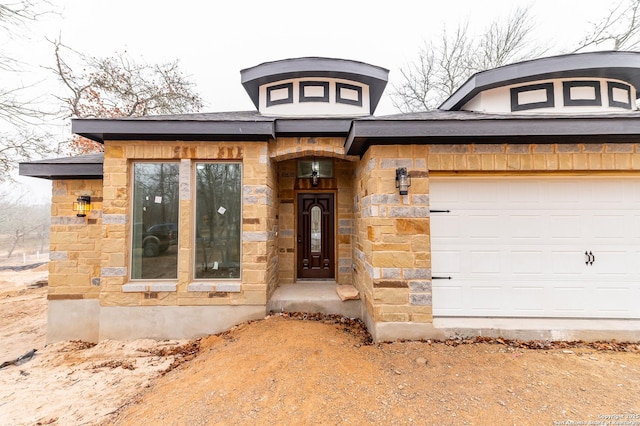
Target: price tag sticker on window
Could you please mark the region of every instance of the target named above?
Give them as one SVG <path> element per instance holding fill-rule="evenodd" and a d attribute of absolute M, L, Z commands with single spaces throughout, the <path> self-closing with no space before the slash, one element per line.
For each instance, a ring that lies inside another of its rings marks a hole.
<path fill-rule="evenodd" d="M 225 208 L 221 206 L 218 210 L 217 210 L 219 214 L 224 215 L 226 211 L 226 209 Z"/>

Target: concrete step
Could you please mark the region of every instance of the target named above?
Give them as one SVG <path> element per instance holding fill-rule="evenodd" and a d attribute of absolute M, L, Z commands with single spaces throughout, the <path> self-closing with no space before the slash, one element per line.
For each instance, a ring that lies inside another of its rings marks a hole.
<path fill-rule="evenodd" d="M 351 300 L 341 301 L 336 292 L 337 283 L 333 281 L 299 281 L 294 284 L 283 284 L 278 287 L 267 304 L 267 312 L 300 312 L 330 314 L 337 314 L 352 318 L 361 318 L 361 300 Z"/>

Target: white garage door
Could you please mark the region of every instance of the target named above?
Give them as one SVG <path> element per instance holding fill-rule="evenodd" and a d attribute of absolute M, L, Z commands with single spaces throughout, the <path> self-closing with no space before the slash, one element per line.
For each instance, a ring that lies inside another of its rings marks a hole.
<path fill-rule="evenodd" d="M 431 213 L 433 294 L 433 317 L 533 317 L 556 318 L 640 318 L 640 180 L 631 178 L 467 178 L 454 177 L 430 179 L 431 210 L 450 210 L 449 213 Z"/>

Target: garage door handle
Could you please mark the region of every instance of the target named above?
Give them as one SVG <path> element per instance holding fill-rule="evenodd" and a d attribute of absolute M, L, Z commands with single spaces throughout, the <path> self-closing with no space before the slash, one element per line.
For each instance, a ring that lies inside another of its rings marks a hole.
<path fill-rule="evenodd" d="M 586 260 L 585 264 L 589 266 L 593 264 L 595 261 L 595 257 L 591 251 L 588 251 L 590 252 L 585 251 Z"/>
<path fill-rule="evenodd" d="M 441 276 L 432 276 L 432 280 L 450 280 L 453 278 L 450 276 L 445 276 L 447 277 Z"/>

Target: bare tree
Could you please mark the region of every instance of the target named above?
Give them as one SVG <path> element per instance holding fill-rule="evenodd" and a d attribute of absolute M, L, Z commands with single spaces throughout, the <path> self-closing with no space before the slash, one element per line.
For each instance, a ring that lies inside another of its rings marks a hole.
<path fill-rule="evenodd" d="M 475 72 L 538 56 L 545 51 L 541 48 L 533 45 L 530 40 L 534 25 L 530 15 L 530 8 L 516 8 L 505 21 L 499 20 L 492 21 L 479 36 L 470 33 L 468 23 L 459 24 L 453 33 L 449 33 L 445 27 L 439 43 L 426 43 L 420 51 L 417 61 L 401 69 L 402 81 L 399 85 L 395 85 L 392 100 L 396 108 L 403 112 L 413 112 L 434 109 L 449 96 Z"/>
<path fill-rule="evenodd" d="M 73 117 L 81 118 L 129 117 L 156 114 L 177 114 L 198 111 L 203 105 L 201 97 L 194 91 L 194 85 L 180 70 L 178 61 L 159 64 L 136 63 L 126 52 L 118 53 L 111 57 L 103 58 L 92 57 L 75 51 L 58 41 L 54 41 L 55 65 L 52 69 L 65 87 L 67 95 L 60 98 L 64 105 L 65 118 Z M 77 152 L 84 153 L 103 149 L 100 145 L 78 138 L 71 142 Z M 77 64 L 77 68 L 73 67 L 67 59 L 68 56 L 73 56 Z M 78 72 L 73 69 L 82 70 Z"/>
<path fill-rule="evenodd" d="M 539 56 L 547 50 L 531 42 L 531 36 L 535 26 L 528 7 L 517 9 L 511 13 L 506 21 L 493 20 L 481 36 L 478 44 L 475 48 L 475 53 L 472 57 L 474 72 L 489 69 Z"/>
<path fill-rule="evenodd" d="M 9 3 L 0 3 L 0 33 L 9 38 L 14 38 L 16 33 L 16 29 L 23 28 L 26 23 L 30 22 L 34 22 L 43 14 L 48 13 L 41 10 L 41 4 L 49 5 L 47 1 L 27 0 L 22 0 Z M 0 71 L 18 71 L 19 62 L 14 58 L 2 51 L 0 54 Z"/>
<path fill-rule="evenodd" d="M 25 64 L 21 63 L 5 50 L 0 48 L 0 183 L 11 179 L 9 172 L 14 169 L 18 160 L 26 160 L 50 152 L 49 140 L 45 133 L 38 129 L 45 119 L 46 114 L 38 106 L 38 101 L 27 94 L 31 86 L 22 84 L 19 79 L 13 77 L 20 72 Z M 23 0 L 0 4 L 0 46 L 9 45 L 9 41 L 22 36 L 25 25 L 36 20 L 43 14 L 48 12 L 41 8 L 49 5 L 47 1 Z"/>
<path fill-rule="evenodd" d="M 628 0 L 620 2 L 611 9 L 608 14 L 598 22 L 593 24 L 591 30 L 579 43 L 577 47 L 573 52 L 579 52 L 589 47 L 600 46 L 605 44 L 607 49 L 616 50 L 632 50 L 637 49 L 640 45 L 640 0 Z"/>
<path fill-rule="evenodd" d="M 50 222 L 50 205 L 34 205 L 28 201 L 29 199 L 26 193 L 9 195 L 6 191 L 0 191 L 0 252 L 7 251 L 7 258 L 10 258 L 16 250 L 22 247 L 22 252 L 26 254 L 44 251 Z M 24 214 L 26 210 L 29 210 L 29 215 Z"/>

